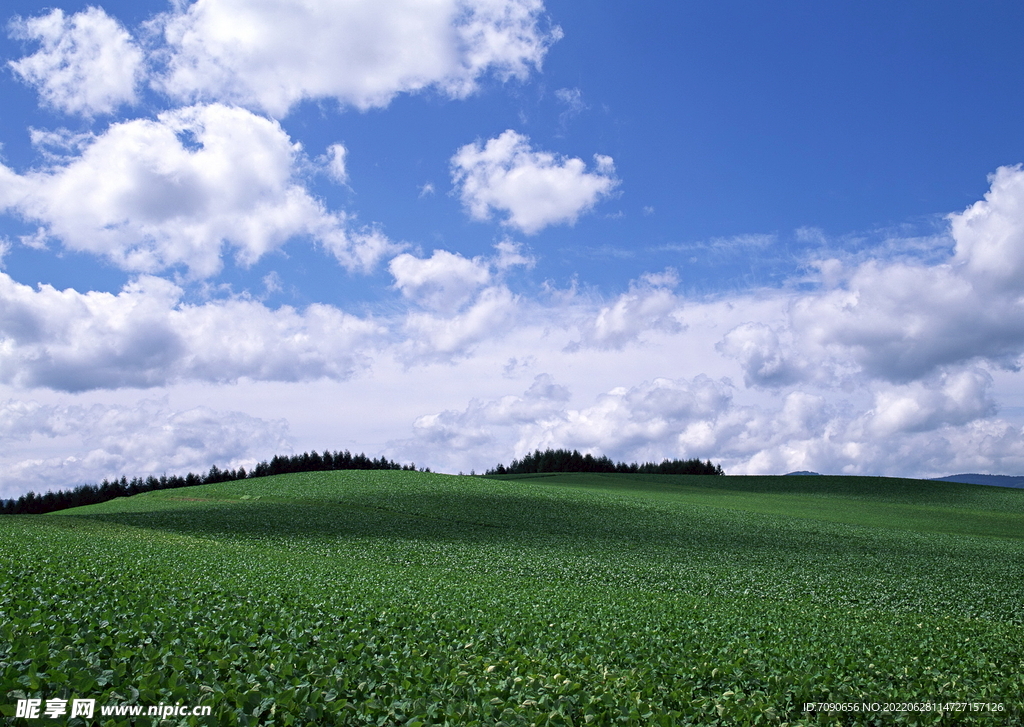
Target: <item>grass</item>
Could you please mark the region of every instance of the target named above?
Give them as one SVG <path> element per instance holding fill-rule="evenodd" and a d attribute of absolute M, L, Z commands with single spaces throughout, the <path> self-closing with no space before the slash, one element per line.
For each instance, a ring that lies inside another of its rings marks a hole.
<path fill-rule="evenodd" d="M 10 713 L 17 698 L 95 697 L 98 704 L 210 704 L 209 724 L 493 725 L 1015 724 L 1024 717 L 1024 490 L 879 478 L 560 475 L 482 479 L 411 472 L 344 471 L 280 476 L 156 492 L 43 516 L 8 516 L 0 520 L 0 685 Z M 806 703 L 999 703 L 1002 711 L 951 709 L 920 712 L 806 712 Z"/>

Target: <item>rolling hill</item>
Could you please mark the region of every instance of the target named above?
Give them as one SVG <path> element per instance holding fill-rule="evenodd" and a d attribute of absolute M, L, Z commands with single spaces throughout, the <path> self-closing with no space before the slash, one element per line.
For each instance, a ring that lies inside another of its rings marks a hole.
<path fill-rule="evenodd" d="M 480 478 L 401 471 L 338 471 L 285 475 L 158 491 L 47 515 L 0 517 L 0 609 L 0 684 L 11 717 L 16 700 L 89 698 L 111 705 L 205 704 L 213 714 L 188 720 L 190 724 L 489 725 L 1007 724 L 1021 718 L 1024 699 L 1024 492 L 957 483 L 858 477 L 759 477 L 573 474 Z"/>

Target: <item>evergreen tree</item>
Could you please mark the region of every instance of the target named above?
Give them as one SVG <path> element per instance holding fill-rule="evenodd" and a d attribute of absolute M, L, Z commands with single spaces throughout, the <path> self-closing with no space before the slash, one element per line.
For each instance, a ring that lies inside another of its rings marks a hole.
<path fill-rule="evenodd" d="M 703 462 L 697 458 L 686 460 L 664 460 L 659 464 L 649 462 L 641 464 L 620 462 L 616 463 L 606 456 L 595 457 L 591 454 L 581 455 L 577 450 L 549 449 L 543 452 L 536 450 L 520 459 L 513 459 L 507 468 L 502 464 L 484 474 L 490 475 L 547 473 L 552 472 L 626 473 L 661 474 L 725 475 L 721 465 L 715 465 L 709 460 Z"/>

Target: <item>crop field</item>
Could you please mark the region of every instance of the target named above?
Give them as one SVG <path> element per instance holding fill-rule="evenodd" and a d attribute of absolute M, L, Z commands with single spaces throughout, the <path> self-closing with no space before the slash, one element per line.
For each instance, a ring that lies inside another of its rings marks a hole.
<path fill-rule="evenodd" d="M 403 471 L 341 471 L 277 476 L 154 492 L 48 515 L 0 517 L 0 706 L 8 724 L 151 724 L 152 718 L 116 716 L 27 720 L 14 717 L 17 700 L 95 699 L 97 705 L 209 705 L 208 717 L 177 717 L 159 724 L 280 725 L 1010 725 L 1024 721 L 1024 491 L 951 483 L 877 478 L 572 475 L 478 478 Z"/>

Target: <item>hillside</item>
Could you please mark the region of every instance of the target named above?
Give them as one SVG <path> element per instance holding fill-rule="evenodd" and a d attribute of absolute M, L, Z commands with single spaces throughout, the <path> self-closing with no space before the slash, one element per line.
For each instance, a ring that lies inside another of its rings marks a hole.
<path fill-rule="evenodd" d="M 805 712 L 806 702 L 942 703 L 944 709 L 898 714 L 904 724 L 1002 724 L 1021 711 L 1024 665 L 1024 492 L 962 484 L 876 478 L 589 475 L 562 474 L 490 479 L 400 471 L 290 474 L 154 492 L 48 515 L 0 517 L 1 602 L 9 618 L 0 627 L 0 684 L 11 706 L 19 694 L 45 699 L 78 695 L 118 704 L 200 703 L 212 706 L 211 724 L 715 724 L 870 724 L 891 724 L 897 714 Z M 954 704 L 972 701 L 1001 706 L 968 712 Z"/>

